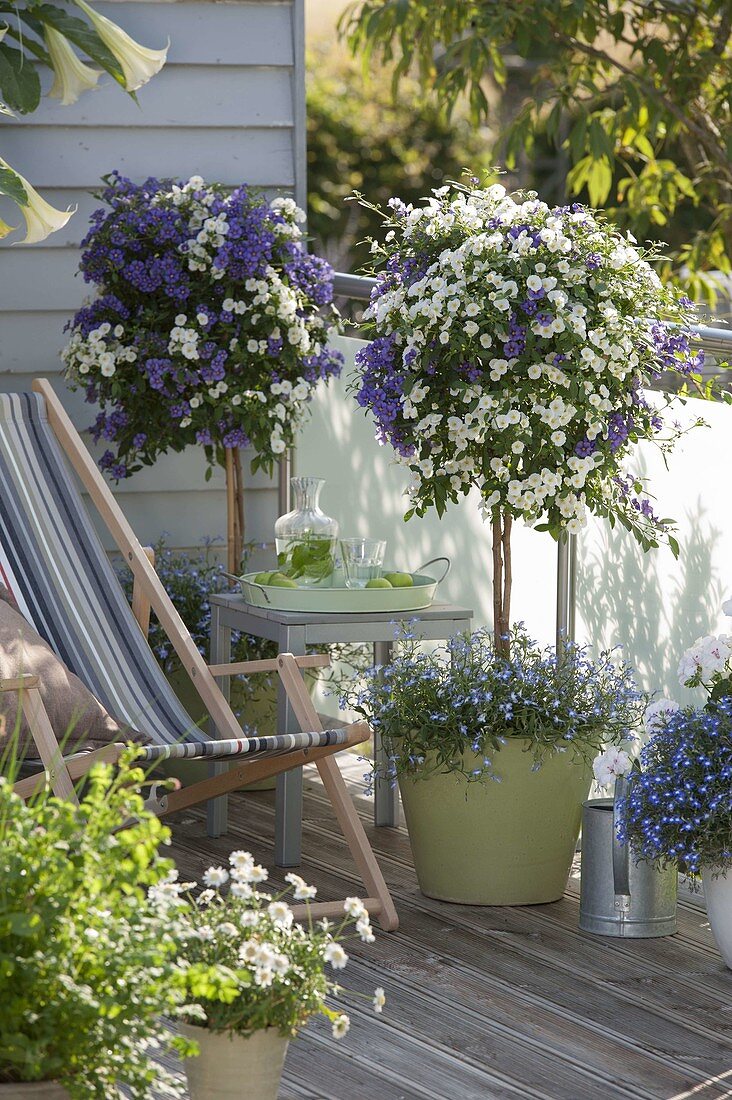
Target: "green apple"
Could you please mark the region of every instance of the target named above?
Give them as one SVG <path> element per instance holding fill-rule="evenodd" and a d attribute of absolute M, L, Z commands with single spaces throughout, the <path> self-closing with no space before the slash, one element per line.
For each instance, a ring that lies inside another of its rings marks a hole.
<path fill-rule="evenodd" d="M 408 587 L 412 587 L 414 583 L 412 575 L 404 572 L 392 572 L 384 574 L 384 579 L 388 580 L 392 587 L 397 588 Z"/>
<path fill-rule="evenodd" d="M 273 575 L 272 571 L 258 573 L 253 579 L 254 583 L 261 585 L 268 585 L 271 583 L 271 579 Z"/>
<path fill-rule="evenodd" d="M 393 586 L 386 577 L 376 577 L 367 581 L 365 587 L 372 589 L 391 589 Z"/>
<path fill-rule="evenodd" d="M 272 586 L 287 588 L 292 589 L 297 589 L 298 585 L 293 580 L 281 573 L 275 571 L 270 578 L 269 585 Z"/>

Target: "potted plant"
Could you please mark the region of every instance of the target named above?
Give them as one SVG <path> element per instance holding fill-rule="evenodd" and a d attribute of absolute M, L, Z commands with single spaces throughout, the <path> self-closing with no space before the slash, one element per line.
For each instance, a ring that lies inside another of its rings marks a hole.
<path fill-rule="evenodd" d="M 623 807 L 622 839 L 632 842 L 640 857 L 675 864 L 689 876 L 701 876 L 711 929 L 727 966 L 732 968 L 732 636 L 723 634 L 698 639 L 681 659 L 678 676 L 683 686 L 704 688 L 709 696 L 703 708 L 681 707 L 672 700 L 662 699 L 650 707 L 649 726 L 652 736 L 640 755 L 640 771 L 634 771 Z M 732 614 L 732 600 L 723 605 L 727 614 Z"/>
<path fill-rule="evenodd" d="M 170 833 L 145 809 L 137 789 L 143 773 L 128 766 L 134 750 L 115 774 L 101 764 L 91 771 L 79 805 L 45 794 L 27 804 L 14 794 L 9 778 L 0 778 L 0 1095 L 5 1100 L 80 1098 L 110 1099 L 121 1085 L 138 1100 L 148 1097 L 154 1084 L 165 1086 L 168 1095 L 181 1095 L 180 1085 L 150 1054 L 156 1048 L 167 1050 L 173 1038 L 160 1017 L 175 1011 L 184 999 L 176 962 L 177 942 L 156 898 L 171 880 L 172 864 L 158 853 Z M 185 1041 L 184 1052 L 195 1049 Z"/>
<path fill-rule="evenodd" d="M 332 304 L 332 269 L 324 260 L 307 253 L 299 224 L 305 217 L 291 198 L 267 199 L 245 185 L 231 191 L 195 176 L 186 182 L 148 180 L 139 185 L 112 172 L 100 197 L 108 205 L 92 215 L 92 226 L 83 243 L 81 270 L 86 281 L 95 284 L 99 294 L 70 321 L 71 336 L 63 355 L 71 384 L 83 387 L 87 401 L 102 406 L 91 433 L 111 443 L 99 462 L 115 479 L 124 479 L 169 450 L 178 452 L 190 445 L 202 445 L 209 461 L 226 469 L 229 572 L 239 572 L 245 540 L 242 448 L 251 447 L 255 453 L 251 469 L 271 471 L 277 458 L 292 444 L 318 382 L 340 372 L 343 356 L 326 345 L 338 316 Z"/>
<path fill-rule="evenodd" d="M 454 184 L 440 188 L 419 207 L 390 199 L 383 243 L 371 243 L 377 284 L 364 317 L 372 341 L 358 352 L 355 397 L 374 416 L 379 440 L 392 445 L 397 462 L 411 472 L 409 517 L 434 507 L 441 516 L 449 504 L 477 490 L 483 517 L 492 529 L 494 631 L 496 649 L 508 655 L 512 582 L 511 539 L 513 521 L 520 520 L 557 538 L 581 531 L 590 512 L 626 526 L 646 550 L 664 539 L 678 552 L 669 521 L 657 518 L 638 478 L 627 475 L 623 462 L 639 441 L 654 442 L 667 454 L 682 431 L 663 416 L 669 400 L 647 400 L 643 389 L 664 370 L 692 378 L 702 359 L 690 350 L 693 303 L 659 280 L 649 261 L 654 256 L 609 224 L 602 215 L 579 204 L 551 208 L 532 193 L 510 195 L 498 182 L 482 189 L 475 178 L 466 186 Z"/>
<path fill-rule="evenodd" d="M 460 903 L 499 905 L 540 903 L 557 900 L 564 892 L 579 830 L 582 803 L 590 787 L 593 759 L 606 741 L 619 747 L 632 738 L 632 731 L 642 720 L 646 697 L 636 688 L 630 668 L 606 652 L 593 661 L 586 650 L 572 643 L 557 654 L 553 647 L 540 648 L 520 627 L 512 632 L 510 656 L 498 649 L 489 630 L 452 639 L 445 648 L 424 654 L 408 637 L 390 664 L 372 669 L 343 696 L 342 703 L 364 716 L 380 733 L 387 750 L 389 778 L 399 783 L 420 889 L 429 896 Z"/>
<path fill-rule="evenodd" d="M 307 904 L 317 892 L 294 873 L 287 874 L 288 889 L 269 894 L 261 888 L 268 874 L 248 852 L 237 851 L 229 856 L 229 868 L 211 867 L 203 876 L 206 887 L 177 921 L 182 973 L 189 999 L 183 1010 L 182 1032 L 197 1044 L 200 1054 L 185 1061 L 191 1100 L 227 1100 L 234 1097 L 255 1100 L 276 1100 L 288 1043 L 313 1015 L 322 1014 L 331 1022 L 333 1037 L 342 1038 L 350 1027 L 349 1016 L 325 1002 L 341 990 L 328 971 L 340 972 L 349 960 L 342 943 L 351 934 L 368 943 L 374 940 L 367 911 L 358 898 L 347 898 L 340 921 L 308 919 L 306 927 L 294 921 L 287 897 Z M 373 995 L 373 1009 L 380 1014 L 385 1000 L 382 988 Z"/>

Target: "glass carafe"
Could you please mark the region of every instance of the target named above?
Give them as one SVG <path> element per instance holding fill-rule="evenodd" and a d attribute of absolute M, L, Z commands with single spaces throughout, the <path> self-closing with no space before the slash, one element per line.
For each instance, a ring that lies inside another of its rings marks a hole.
<path fill-rule="evenodd" d="M 320 493 L 325 482 L 323 478 L 307 477 L 294 477 L 290 482 L 295 499 L 295 508 L 277 519 L 275 526 L 275 539 L 279 571 L 294 580 L 299 586 L 330 585 L 335 564 L 335 553 L 339 528 L 337 520 L 326 515 L 319 506 Z"/>

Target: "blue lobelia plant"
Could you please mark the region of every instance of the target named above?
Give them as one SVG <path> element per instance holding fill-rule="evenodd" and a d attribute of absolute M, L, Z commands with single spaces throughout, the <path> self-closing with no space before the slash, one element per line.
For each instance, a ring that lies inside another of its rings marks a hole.
<path fill-rule="evenodd" d="M 381 734 L 388 751 L 388 778 L 394 780 L 402 773 L 424 778 L 435 772 L 457 772 L 470 782 L 501 779 L 500 749 L 510 737 L 528 738 L 536 769 L 549 754 L 569 752 L 590 762 L 605 744 L 623 745 L 635 740 L 632 731 L 641 724 L 648 697 L 636 686 L 631 667 L 617 659 L 617 652 L 605 652 L 593 660 L 587 648 L 568 643 L 558 654 L 554 647 L 539 647 L 519 625 L 512 633 L 510 658 L 497 649 L 491 632 L 484 630 L 450 639 L 446 646 L 431 653 L 422 652 L 407 628 L 400 637 L 400 647 L 392 663 L 368 669 L 362 681 L 344 690 L 340 702 L 364 716 Z"/>

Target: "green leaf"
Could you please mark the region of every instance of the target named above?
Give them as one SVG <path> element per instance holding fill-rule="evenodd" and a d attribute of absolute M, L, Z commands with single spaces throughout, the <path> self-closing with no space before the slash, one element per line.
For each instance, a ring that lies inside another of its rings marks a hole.
<path fill-rule="evenodd" d="M 0 166 L 0 192 L 8 197 L 19 206 L 27 205 L 28 197 L 26 190 L 17 174 L 11 169 Z"/>
<path fill-rule="evenodd" d="M 34 63 L 21 53 L 21 51 L 4 43 L 0 43 L 0 90 L 7 105 L 22 114 L 30 113 L 36 109 L 40 101 L 41 91 L 40 80 Z"/>

